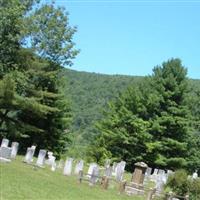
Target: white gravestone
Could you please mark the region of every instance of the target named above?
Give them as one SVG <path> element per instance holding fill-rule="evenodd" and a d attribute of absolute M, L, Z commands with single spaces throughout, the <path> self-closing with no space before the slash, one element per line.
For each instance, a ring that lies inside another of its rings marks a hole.
<path fill-rule="evenodd" d="M 156 187 L 157 193 L 161 193 L 163 189 L 165 184 L 166 184 L 167 180 L 167 176 L 164 170 L 158 170 L 157 178 L 156 183 Z"/>
<path fill-rule="evenodd" d="M 69 175 L 67 176 L 71 175 L 72 169 L 73 158 L 70 158 L 66 160 L 63 173 L 65 175 Z"/>
<path fill-rule="evenodd" d="M 11 147 L 12 149 L 11 154 L 11 158 L 13 158 L 13 160 L 16 156 L 18 151 L 19 143 L 17 142 L 12 142 Z"/>
<path fill-rule="evenodd" d="M 197 179 L 198 177 L 197 169 L 192 175 L 193 180 L 194 179 Z"/>
<path fill-rule="evenodd" d="M 0 156 L 2 159 L 0 160 L 4 161 L 2 160 L 9 161 L 10 161 L 11 157 L 11 150 L 13 150 L 9 147 L 6 147 L 4 146 L 0 148 Z"/>
<path fill-rule="evenodd" d="M 46 150 L 43 150 L 43 149 L 39 151 L 38 158 L 36 162 L 36 165 L 40 167 L 43 167 L 44 165 L 46 153 Z"/>
<path fill-rule="evenodd" d="M 125 168 L 126 162 L 122 161 L 121 162 L 117 164 L 116 171 L 116 180 L 118 181 L 122 181 Z"/>
<path fill-rule="evenodd" d="M 84 162 L 85 161 L 82 160 L 78 161 L 75 167 L 74 173 L 75 175 L 79 175 L 79 172 L 82 171 L 83 171 L 84 163 Z"/>
<path fill-rule="evenodd" d="M 2 140 L 1 147 L 8 147 L 9 143 L 9 140 L 4 138 Z"/>
<path fill-rule="evenodd" d="M 48 165 L 52 166 L 53 165 L 54 165 L 56 157 L 54 155 L 53 157 L 53 152 L 49 152 L 47 153 L 48 157 L 48 158 L 45 163 Z"/>
<path fill-rule="evenodd" d="M 91 163 L 89 166 L 88 170 L 87 177 L 91 177 L 92 173 L 93 173 L 93 168 L 98 166 L 97 165 L 96 163 Z"/>
<path fill-rule="evenodd" d="M 32 147 L 28 147 L 27 150 L 25 157 L 24 162 L 29 163 L 33 162 L 33 157 L 35 152 L 36 146 L 30 146 Z"/>

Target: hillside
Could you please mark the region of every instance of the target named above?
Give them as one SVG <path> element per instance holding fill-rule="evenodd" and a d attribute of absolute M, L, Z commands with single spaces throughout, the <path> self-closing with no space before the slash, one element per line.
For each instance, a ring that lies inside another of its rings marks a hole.
<path fill-rule="evenodd" d="M 119 94 L 121 92 L 126 89 L 128 85 L 132 84 L 136 84 L 143 81 L 144 77 L 135 76 L 115 75 L 109 75 L 93 73 L 84 72 L 80 72 L 73 70 L 68 69 L 64 69 L 63 72 L 64 77 L 67 79 L 68 83 L 66 88 L 65 93 L 71 97 L 71 103 L 73 115 L 73 133 L 75 132 L 75 135 L 73 134 L 73 139 L 75 137 L 74 143 L 82 144 L 87 143 L 92 140 L 93 136 L 97 133 L 93 125 L 96 121 L 102 119 L 102 112 L 106 107 L 108 102 L 115 99 Z M 191 88 L 195 88 L 200 87 L 200 80 L 190 80 L 190 84 Z"/>

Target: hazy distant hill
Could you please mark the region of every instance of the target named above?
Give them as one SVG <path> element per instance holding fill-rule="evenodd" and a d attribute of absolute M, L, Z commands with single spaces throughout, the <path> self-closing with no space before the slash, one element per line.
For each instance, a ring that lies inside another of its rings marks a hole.
<path fill-rule="evenodd" d="M 118 96 L 120 92 L 127 88 L 128 85 L 132 84 L 136 84 L 144 79 L 144 77 L 133 76 L 117 75 L 108 75 L 93 73 L 83 72 L 73 71 L 75 70 L 63 69 L 63 75 L 67 77 L 69 89 L 68 87 L 65 92 L 71 96 L 72 104 L 72 109 L 74 116 L 73 127 L 74 131 L 78 132 L 79 137 L 84 137 L 86 140 L 93 135 L 95 131 L 92 127 L 92 124 L 96 121 L 102 118 L 102 110 L 106 108 L 107 103 L 111 100 L 113 100 Z M 191 86 L 194 87 L 200 86 L 200 80 L 191 80 Z"/>

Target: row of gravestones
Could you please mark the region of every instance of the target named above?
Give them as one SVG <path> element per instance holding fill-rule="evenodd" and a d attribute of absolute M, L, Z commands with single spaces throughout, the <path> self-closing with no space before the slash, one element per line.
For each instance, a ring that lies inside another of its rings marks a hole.
<path fill-rule="evenodd" d="M 42 167 L 46 164 L 51 166 L 51 170 L 54 171 L 58 168 L 63 168 L 63 174 L 68 176 L 72 174 L 72 172 L 73 158 L 69 158 L 65 160 L 65 164 L 63 160 L 59 161 L 58 165 L 56 164 L 55 157 L 52 152 L 48 152 L 45 150 L 40 150 L 38 156 L 36 163 L 36 166 Z M 105 167 L 104 176 L 109 177 L 115 176 L 116 180 L 118 181 L 122 181 L 125 168 L 126 162 L 122 161 L 118 163 L 113 163 L 113 166 L 110 165 L 110 160 L 106 160 Z M 95 163 L 91 163 L 89 166 L 88 171 L 86 175 L 86 177 L 91 178 L 93 178 L 92 182 L 97 182 L 98 178 L 100 175 L 100 170 L 99 166 Z M 32 146 L 27 148 L 27 151 L 25 157 L 24 162 L 31 164 L 33 161 L 34 154 L 35 152 L 36 146 Z M 83 171 L 84 166 L 84 162 L 83 160 L 79 160 L 75 165 L 74 174 L 78 175 L 80 171 Z M 48 159 L 46 160 L 45 161 L 46 154 L 48 155 Z"/>
<path fill-rule="evenodd" d="M 18 151 L 19 145 L 19 143 L 17 142 L 12 142 L 11 147 L 9 147 L 9 140 L 7 139 L 3 139 L 1 144 L 0 151 L 0 161 L 5 162 L 9 162 L 16 157 Z"/>
<path fill-rule="evenodd" d="M 45 164 L 51 166 L 51 170 L 54 171 L 58 168 L 63 169 L 63 174 L 68 176 L 72 174 L 72 167 L 74 159 L 69 157 L 65 162 L 62 160 L 59 161 L 58 166 L 56 163 L 56 158 L 53 154 L 53 152 L 48 151 L 44 150 L 40 150 L 38 156 L 36 163 L 36 166 L 40 167 L 44 167 Z M 134 171 L 136 178 L 134 181 L 138 184 L 145 185 L 150 181 L 154 181 L 156 185 L 156 192 L 161 193 L 164 185 L 167 181 L 168 176 L 174 172 L 170 170 L 165 171 L 160 169 L 152 169 L 145 165 L 145 171 L 144 175 L 143 180 L 138 182 L 136 180 L 138 176 L 137 171 Z M 104 167 L 104 172 L 102 177 L 106 177 L 110 179 L 114 176 L 117 182 L 123 182 L 123 176 L 125 168 L 126 162 L 122 161 L 118 163 L 114 162 L 112 166 L 110 164 L 110 160 L 107 160 Z M 15 158 L 17 154 L 19 143 L 13 141 L 10 148 L 9 145 L 9 140 L 3 139 L 1 144 L 0 151 L 0 160 L 9 161 L 13 158 Z M 94 185 L 99 180 L 100 176 L 100 167 L 95 163 L 90 163 L 87 174 L 84 176 L 89 180 L 90 185 Z M 33 157 L 35 152 L 36 146 L 27 147 L 27 151 L 24 160 L 25 163 L 31 164 L 33 161 Z M 74 175 L 79 175 L 83 170 L 84 166 L 84 162 L 85 161 L 81 160 L 76 163 L 74 170 Z M 197 178 L 197 173 L 195 172 L 192 176 L 192 178 Z M 137 188 L 137 191 L 141 192 L 142 191 Z M 45 159 L 47 155 L 48 159 Z M 83 179 L 83 177 L 80 178 Z M 135 184 L 134 185 L 135 188 Z"/>

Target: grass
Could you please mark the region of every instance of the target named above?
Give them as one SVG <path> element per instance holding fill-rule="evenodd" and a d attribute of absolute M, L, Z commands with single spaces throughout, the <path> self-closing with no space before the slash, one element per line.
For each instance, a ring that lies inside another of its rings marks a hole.
<path fill-rule="evenodd" d="M 62 171 L 58 170 L 54 172 L 50 171 L 50 169 L 46 167 L 45 169 L 37 168 L 31 165 L 26 164 L 22 162 L 22 157 L 18 157 L 18 158 L 10 163 L 0 163 L 0 200 L 45 200 L 49 199 L 60 200 L 144 200 L 144 197 L 138 196 L 126 196 L 125 194 L 119 195 L 117 186 L 115 185 L 107 190 L 102 189 L 100 185 L 97 185 L 93 187 L 89 187 L 88 182 L 84 182 L 81 184 L 79 184 L 76 176 L 66 176 L 62 175 Z"/>

